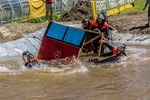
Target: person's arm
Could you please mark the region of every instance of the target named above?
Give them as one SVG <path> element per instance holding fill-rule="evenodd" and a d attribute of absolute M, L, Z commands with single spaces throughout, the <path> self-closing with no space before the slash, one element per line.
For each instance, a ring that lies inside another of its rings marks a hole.
<path fill-rule="evenodd" d="M 145 7 L 144 6 L 143 11 L 145 10 L 148 4 L 148 0 L 146 0 Z"/>
<path fill-rule="evenodd" d="M 25 64 L 26 63 L 28 62 L 27 56 L 25 55 L 23 56 L 22 57 L 22 58 Z"/>
<path fill-rule="evenodd" d="M 104 37 L 103 36 L 99 42 L 102 42 L 107 44 L 108 43 L 108 39 Z"/>
<path fill-rule="evenodd" d="M 113 50 L 115 48 L 111 45 L 107 43 L 105 44 L 112 52 Z"/>
<path fill-rule="evenodd" d="M 104 32 L 104 37 L 108 39 L 109 41 L 110 37 L 110 32 L 109 27 L 107 27 Z"/>
<path fill-rule="evenodd" d="M 112 51 L 105 53 L 100 54 L 103 56 L 101 57 L 105 57 L 112 56 L 113 55 L 113 51 L 114 47 L 107 43 L 103 43 Z"/>
<path fill-rule="evenodd" d="M 94 31 L 99 32 L 101 31 L 97 28 L 95 28 Z"/>

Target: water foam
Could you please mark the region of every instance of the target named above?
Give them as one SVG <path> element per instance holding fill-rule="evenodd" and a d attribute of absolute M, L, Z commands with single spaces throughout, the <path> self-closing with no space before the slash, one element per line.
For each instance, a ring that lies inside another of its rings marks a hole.
<path fill-rule="evenodd" d="M 82 73 L 89 71 L 88 70 L 86 66 L 84 66 L 84 64 L 78 59 L 73 59 L 70 63 L 64 64 L 61 63 L 60 65 L 59 61 L 55 60 L 53 60 L 49 62 L 47 63 L 49 64 L 44 64 L 43 69 L 41 70 L 50 72 L 55 73 L 61 73 L 68 74 L 79 73 L 77 72 Z"/>

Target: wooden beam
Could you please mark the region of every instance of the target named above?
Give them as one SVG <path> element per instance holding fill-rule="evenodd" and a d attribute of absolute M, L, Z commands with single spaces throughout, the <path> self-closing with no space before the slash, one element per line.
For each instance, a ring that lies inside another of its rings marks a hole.
<path fill-rule="evenodd" d="M 84 46 L 97 39 L 102 36 L 101 35 L 101 34 L 91 39 L 82 45 Z"/>
<path fill-rule="evenodd" d="M 92 30 L 82 29 L 81 30 L 91 33 L 98 34 L 100 35 L 102 33 L 100 31 L 98 32 Z"/>

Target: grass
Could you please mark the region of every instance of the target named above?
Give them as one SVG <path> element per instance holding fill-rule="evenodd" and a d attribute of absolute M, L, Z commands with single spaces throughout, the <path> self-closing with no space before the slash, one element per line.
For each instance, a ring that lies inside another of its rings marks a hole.
<path fill-rule="evenodd" d="M 36 18 L 29 18 L 29 16 L 23 16 L 25 17 L 20 17 L 17 21 L 17 22 L 22 23 L 42 23 L 46 21 L 45 16 Z M 57 22 L 61 17 L 61 15 L 54 12 L 53 15 L 54 18 Z M 50 19 L 50 14 L 49 17 Z"/>
<path fill-rule="evenodd" d="M 142 13 L 142 12 L 146 12 L 147 11 L 147 9 L 145 11 L 143 11 L 143 9 L 145 5 L 146 0 L 135 0 L 135 7 L 127 9 L 121 12 L 121 14 L 136 14 L 136 13 Z M 147 8 L 148 8 L 148 7 Z"/>
<path fill-rule="evenodd" d="M 45 16 L 44 17 L 32 18 L 28 17 L 30 16 L 23 16 L 25 17 L 21 17 L 16 21 L 19 23 L 42 23 L 46 21 Z M 58 13 L 54 12 L 53 15 L 55 21 L 59 21 L 63 15 L 69 11 L 70 11 L 71 7 L 67 7 L 69 8 L 63 10 L 60 14 L 56 14 Z M 49 17 L 50 19 L 50 14 Z"/>

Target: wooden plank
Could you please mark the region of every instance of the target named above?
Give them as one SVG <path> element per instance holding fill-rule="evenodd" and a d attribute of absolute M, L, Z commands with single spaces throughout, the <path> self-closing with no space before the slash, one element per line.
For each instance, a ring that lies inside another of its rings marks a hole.
<path fill-rule="evenodd" d="M 105 57 L 93 56 L 84 56 L 86 57 L 82 56 L 84 57 L 79 57 L 79 59 L 95 59 L 104 60 L 112 57 L 116 55 L 110 55 L 112 56 Z"/>
<path fill-rule="evenodd" d="M 96 37 L 91 39 L 82 45 L 84 46 L 88 44 L 97 39 L 102 36 L 100 35 L 96 36 Z"/>
<path fill-rule="evenodd" d="M 101 32 L 99 30 L 99 32 L 91 30 L 83 29 L 79 29 L 90 33 L 99 34 L 100 36 Z"/>
<path fill-rule="evenodd" d="M 102 46 L 103 42 L 100 42 L 100 46 L 98 52 L 98 56 L 102 55 L 101 54 Z M 104 38 L 103 33 L 101 39 L 102 40 Z"/>

